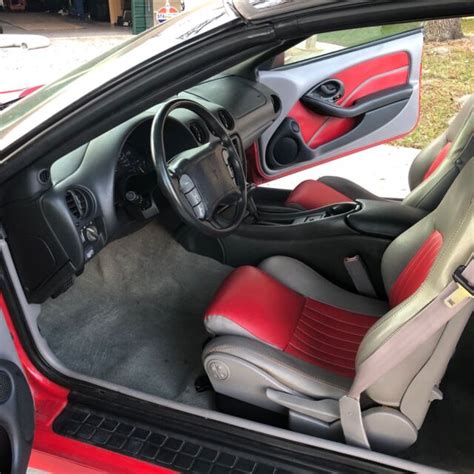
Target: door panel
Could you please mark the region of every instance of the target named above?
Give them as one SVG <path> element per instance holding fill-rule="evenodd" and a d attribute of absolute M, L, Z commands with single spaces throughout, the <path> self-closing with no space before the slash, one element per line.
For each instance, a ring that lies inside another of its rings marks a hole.
<path fill-rule="evenodd" d="M 34 431 L 34 406 L 31 392 L 23 372 L 9 331 L 4 316 L 5 305 L 3 296 L 0 292 L 0 472 L 22 473 L 26 472 L 32 447 Z"/>
<path fill-rule="evenodd" d="M 423 32 L 419 29 L 353 49 L 346 49 L 315 59 L 268 71 L 260 71 L 259 80 L 277 93 L 282 101 L 282 112 L 278 119 L 262 136 L 259 145 L 259 161 L 256 165 L 259 181 L 268 181 L 402 136 L 410 132 L 416 125 L 419 113 L 420 78 L 423 41 Z"/>

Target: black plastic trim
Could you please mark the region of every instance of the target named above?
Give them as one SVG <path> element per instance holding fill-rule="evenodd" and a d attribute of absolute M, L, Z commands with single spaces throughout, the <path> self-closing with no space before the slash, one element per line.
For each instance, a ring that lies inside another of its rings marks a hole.
<path fill-rule="evenodd" d="M 71 393 L 69 403 L 53 424 L 53 429 L 56 433 L 137 459 L 183 472 L 222 473 L 240 472 L 245 473 L 315 473 L 340 472 L 351 473 L 368 472 L 387 473 L 401 471 L 324 450 L 305 446 L 282 439 L 271 438 L 240 428 L 235 428 L 230 432 L 223 423 L 208 422 L 197 427 L 196 423 L 178 419 L 158 411 L 150 415 L 115 404 L 105 404 L 100 400 Z"/>
<path fill-rule="evenodd" d="M 301 100 L 308 108 L 321 115 L 342 118 L 354 118 L 362 115 L 401 101 L 407 101 L 413 93 L 413 87 L 410 85 L 395 87 L 374 93 L 366 96 L 359 100 L 353 105 L 349 107 L 339 106 L 319 96 L 313 91 L 303 96 Z"/>

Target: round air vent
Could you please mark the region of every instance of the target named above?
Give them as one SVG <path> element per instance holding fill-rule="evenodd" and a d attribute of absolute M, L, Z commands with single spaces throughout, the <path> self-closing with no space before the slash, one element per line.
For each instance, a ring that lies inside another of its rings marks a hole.
<path fill-rule="evenodd" d="M 207 139 L 207 135 L 203 127 L 198 122 L 194 122 L 190 124 L 190 129 L 195 138 L 198 143 L 202 144 L 206 143 Z"/>
<path fill-rule="evenodd" d="M 74 218 L 79 219 L 84 219 L 89 215 L 91 206 L 90 198 L 84 190 L 76 188 L 73 188 L 66 191 L 65 199 L 67 207 Z"/>
<path fill-rule="evenodd" d="M 48 169 L 42 169 L 38 174 L 38 179 L 40 183 L 44 185 L 49 183 L 49 182 L 51 178 L 50 170 Z"/>
<path fill-rule="evenodd" d="M 230 115 L 226 110 L 222 109 L 218 111 L 218 116 L 220 120 L 224 127 L 228 130 L 232 130 L 234 127 L 234 121 Z"/>

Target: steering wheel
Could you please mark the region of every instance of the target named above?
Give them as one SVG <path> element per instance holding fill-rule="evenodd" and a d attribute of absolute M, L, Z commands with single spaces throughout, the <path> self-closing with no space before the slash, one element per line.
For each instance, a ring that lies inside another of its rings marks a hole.
<path fill-rule="evenodd" d="M 174 208 L 184 221 L 207 235 L 219 237 L 230 234 L 238 228 L 246 214 L 247 202 L 247 186 L 245 173 L 241 159 L 226 129 L 205 107 L 191 100 L 175 99 L 165 104 L 154 118 L 151 130 L 151 145 L 152 157 L 156 168 L 159 186 Z M 173 111 L 180 108 L 186 109 L 195 113 L 203 120 L 207 127 L 218 140 L 185 151 L 175 156 L 168 162 L 164 142 L 164 131 L 166 120 Z M 228 209 L 234 207 L 233 216 L 227 217 Z M 221 214 L 226 213 L 226 218 Z"/>

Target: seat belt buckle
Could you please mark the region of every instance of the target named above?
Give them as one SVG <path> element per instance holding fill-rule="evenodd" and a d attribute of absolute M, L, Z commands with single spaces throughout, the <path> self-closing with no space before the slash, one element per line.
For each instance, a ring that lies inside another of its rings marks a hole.
<path fill-rule="evenodd" d="M 456 306 L 463 301 L 468 298 L 474 298 L 474 285 L 467 280 L 463 275 L 464 270 L 466 269 L 466 265 L 462 265 L 457 268 L 453 274 L 453 281 L 457 284 L 457 288 L 443 301 L 448 307 L 452 308 Z"/>

